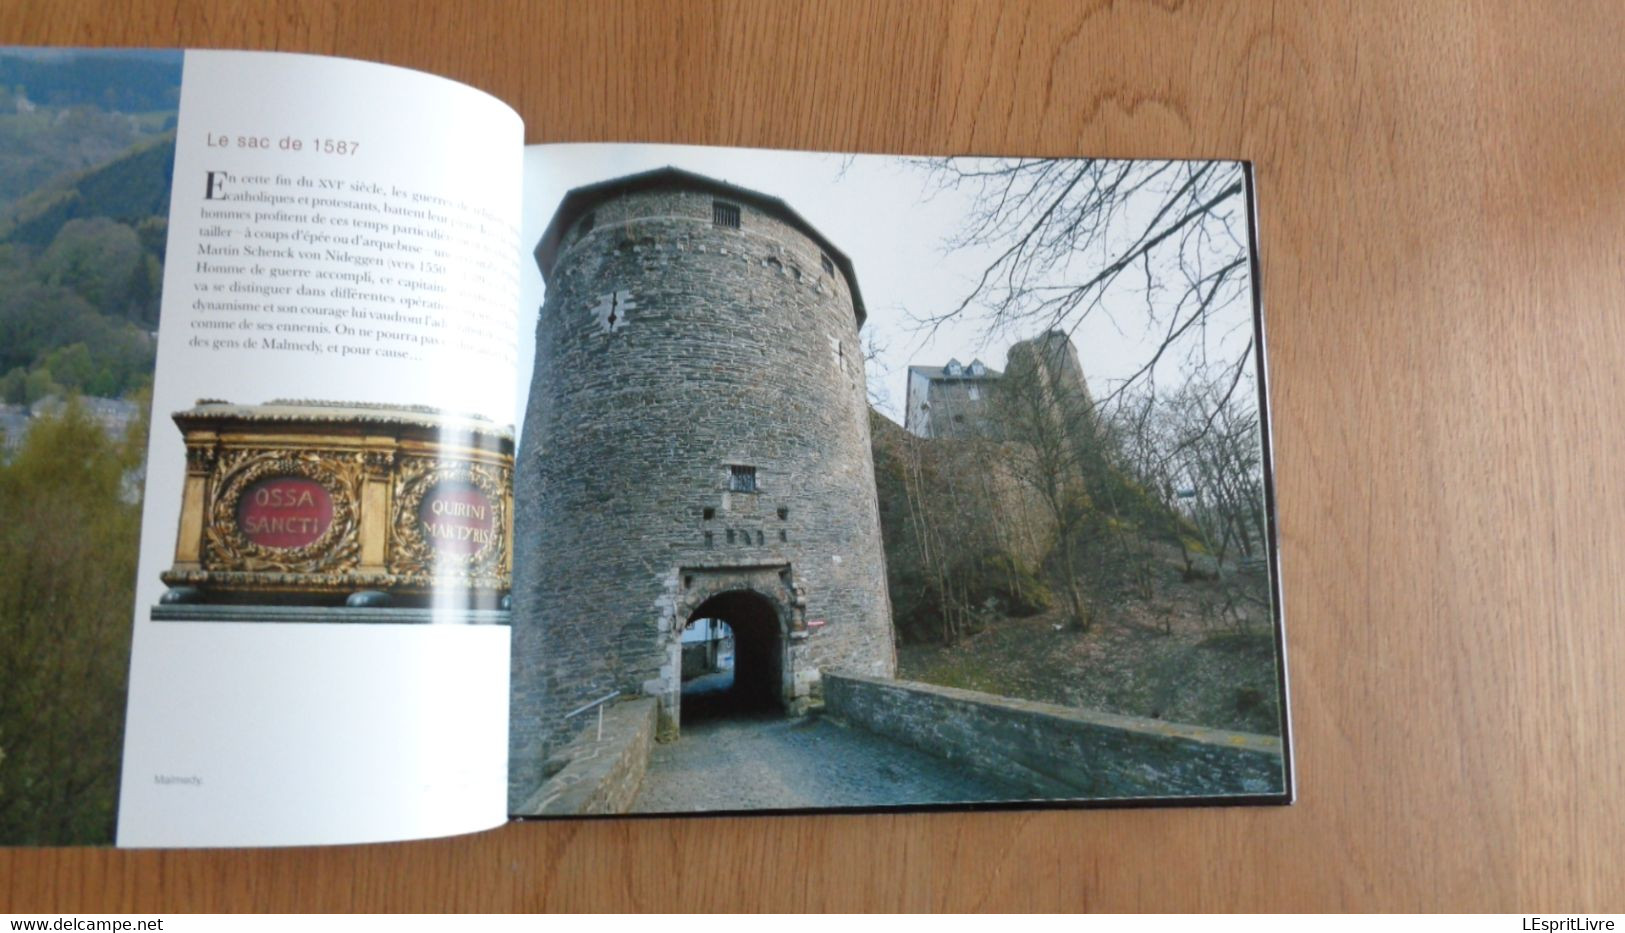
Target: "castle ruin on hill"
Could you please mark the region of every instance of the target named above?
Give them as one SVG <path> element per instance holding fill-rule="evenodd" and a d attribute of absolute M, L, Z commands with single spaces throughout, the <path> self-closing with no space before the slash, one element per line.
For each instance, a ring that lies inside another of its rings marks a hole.
<path fill-rule="evenodd" d="M 1047 386 L 1051 393 L 1061 393 L 1088 406 L 1089 395 L 1075 348 L 1064 331 L 1054 330 L 1014 345 L 1008 350 L 1006 372 L 989 369 L 979 358 L 966 365 L 953 358 L 941 366 L 910 365 L 908 373 L 904 428 L 912 435 L 924 438 L 994 438 L 1002 433 L 996 402 L 1001 387 L 1008 388 L 1013 380 L 1027 384 Z"/>

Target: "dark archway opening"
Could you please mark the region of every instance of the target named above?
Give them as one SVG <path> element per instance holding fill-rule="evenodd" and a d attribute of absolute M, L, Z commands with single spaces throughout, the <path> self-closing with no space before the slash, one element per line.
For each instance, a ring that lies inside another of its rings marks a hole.
<path fill-rule="evenodd" d="M 777 610 L 768 600 L 752 592 L 734 591 L 709 598 L 692 612 L 685 629 L 690 639 L 684 649 L 689 656 L 684 672 L 680 712 L 683 725 L 714 719 L 782 711 L 783 655 L 781 628 Z M 695 644 L 707 644 L 706 648 L 694 649 Z M 704 633 L 701 638 L 694 635 L 696 629 Z M 710 657 L 715 657 L 714 665 L 707 664 Z"/>

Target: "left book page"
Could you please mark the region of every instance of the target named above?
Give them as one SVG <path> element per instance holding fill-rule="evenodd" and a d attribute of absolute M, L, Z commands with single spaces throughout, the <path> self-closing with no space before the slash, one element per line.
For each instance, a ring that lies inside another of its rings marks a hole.
<path fill-rule="evenodd" d="M 427 74 L 353 61 L 271 53 L 12 50 L 0 53 L 15 146 L 0 220 L 6 411 L 0 505 L 54 515 L 59 534 L 6 537 L 2 558 L 16 588 L 0 605 L 6 655 L 0 689 L 0 844 L 110 843 L 128 846 L 238 846 L 368 842 L 474 831 L 504 822 L 508 640 L 506 617 L 515 378 L 513 345 L 522 122 L 491 96 Z"/>

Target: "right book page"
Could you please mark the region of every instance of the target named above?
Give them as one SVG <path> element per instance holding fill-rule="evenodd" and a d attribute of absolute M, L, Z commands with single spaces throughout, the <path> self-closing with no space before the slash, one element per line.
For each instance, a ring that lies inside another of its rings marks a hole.
<path fill-rule="evenodd" d="M 919 158 L 648 145 L 560 145 L 526 149 L 522 240 L 535 251 L 522 276 L 522 308 L 536 313 L 534 346 L 523 340 L 515 480 L 509 810 L 523 816 L 1050 804 L 1289 803 L 1293 794 L 1250 169 L 1243 162 L 1022 158 Z"/>

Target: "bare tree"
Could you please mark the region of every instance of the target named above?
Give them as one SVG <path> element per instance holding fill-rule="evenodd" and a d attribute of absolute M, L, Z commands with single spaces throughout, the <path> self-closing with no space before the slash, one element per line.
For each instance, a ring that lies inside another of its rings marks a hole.
<path fill-rule="evenodd" d="M 1099 423 L 1070 346 L 1063 335 L 1053 334 L 1012 347 L 1007 370 L 992 399 L 1007 442 L 1008 466 L 1014 476 L 1032 490 L 1045 507 L 1054 530 L 1059 582 L 1072 626 L 1085 631 L 1092 627 L 1098 613 L 1078 577 L 1078 533 L 1094 510 L 1090 495 L 1091 479 L 1108 468 L 1099 433 Z"/>
<path fill-rule="evenodd" d="M 884 530 L 888 535 L 888 572 L 893 577 L 894 597 L 909 607 L 903 625 L 908 636 L 952 644 L 979 628 L 980 601 L 990 588 L 985 566 L 990 555 L 1004 553 L 992 516 L 998 513 L 986 470 L 964 466 L 979 461 L 988 443 L 977 440 L 955 443 L 952 448 L 932 447 L 932 441 L 899 434 L 877 454 L 877 480 L 894 491 L 901 508 L 894 524 Z"/>
<path fill-rule="evenodd" d="M 970 208 L 962 228 L 946 244 L 952 250 L 970 250 L 986 256 L 984 268 L 959 304 L 921 322 L 933 328 L 958 317 L 980 317 L 987 333 L 1060 331 L 1070 336 L 1091 316 L 1107 315 L 1120 330 L 1143 339 L 1148 349 L 1138 367 L 1095 401 L 1102 409 L 1167 363 L 1190 371 L 1239 367 L 1252 351 L 1209 331 L 1228 326 L 1218 313 L 1250 299 L 1249 253 L 1244 176 L 1240 163 L 1080 159 L 935 159 L 922 162 L 937 189 L 969 195 Z M 1209 353 L 1222 345 L 1229 359 L 1209 359 Z"/>
<path fill-rule="evenodd" d="M 1148 533 L 1175 546 L 1180 553 L 1182 576 L 1189 581 L 1197 575 L 1189 536 L 1194 529 L 1179 509 L 1183 489 L 1176 480 L 1174 458 L 1179 446 L 1178 431 L 1173 427 L 1167 401 L 1159 397 L 1150 385 L 1144 385 L 1122 394 L 1113 418 L 1119 442 L 1123 468 L 1156 504 L 1158 521 L 1146 529 Z"/>
<path fill-rule="evenodd" d="M 883 363 L 888 347 L 872 328 L 862 335 L 862 353 L 868 406 L 874 409 L 884 409 L 890 406 L 891 396 L 885 385 L 891 370 Z"/>
<path fill-rule="evenodd" d="M 977 271 L 959 303 L 919 322 L 929 330 L 959 319 L 980 324 L 987 336 L 1043 334 L 1012 348 L 1009 368 L 996 394 L 1008 468 L 1041 503 L 1056 537 L 1047 564 L 1074 628 L 1087 630 L 1127 598 L 1153 599 L 1158 551 L 1166 540 L 1179 548 L 1187 580 L 1199 575 L 1197 554 L 1206 548 L 1222 565 L 1232 550 L 1248 556 L 1263 542 L 1256 406 L 1249 392 L 1254 354 L 1246 174 L 1240 163 L 1050 159 L 945 159 L 921 161 L 938 193 L 964 201 L 964 220 L 946 247 L 974 260 Z M 1092 395 L 1070 346 L 1083 324 L 1102 317 L 1122 335 L 1133 356 L 1108 377 L 1095 372 Z M 1202 502 L 1185 502 L 1182 492 L 1200 487 Z"/>
<path fill-rule="evenodd" d="M 1144 429 L 1133 446 L 1132 468 L 1147 488 L 1155 491 L 1174 519 L 1187 579 L 1204 577 L 1216 582 L 1209 612 L 1241 629 L 1256 608 L 1268 609 L 1267 581 L 1260 562 L 1266 537 L 1261 436 L 1257 409 L 1223 380 L 1193 379 L 1170 397 L 1159 401 L 1147 393 L 1134 408 Z M 1184 539 L 1188 531 L 1212 560 L 1208 570 L 1197 572 Z"/>
<path fill-rule="evenodd" d="M 1194 381 L 1180 390 L 1168 403 L 1165 468 L 1180 487 L 1188 492 L 1188 512 L 1221 562 L 1234 546 L 1245 559 L 1255 556 L 1264 538 L 1262 453 L 1256 408 L 1240 404 L 1225 387 L 1209 382 Z"/>

